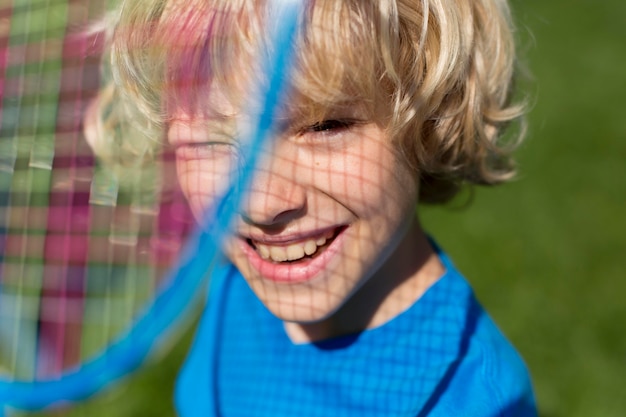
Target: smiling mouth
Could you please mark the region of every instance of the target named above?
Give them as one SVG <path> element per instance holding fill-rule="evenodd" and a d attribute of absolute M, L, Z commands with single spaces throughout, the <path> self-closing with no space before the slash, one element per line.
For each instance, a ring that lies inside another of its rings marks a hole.
<path fill-rule="evenodd" d="M 276 245 L 255 241 L 251 239 L 247 239 L 247 244 L 254 249 L 263 260 L 270 261 L 276 263 L 293 263 L 315 258 L 326 249 L 345 228 L 345 226 L 329 231 L 315 238 L 311 238 L 287 245 Z"/>

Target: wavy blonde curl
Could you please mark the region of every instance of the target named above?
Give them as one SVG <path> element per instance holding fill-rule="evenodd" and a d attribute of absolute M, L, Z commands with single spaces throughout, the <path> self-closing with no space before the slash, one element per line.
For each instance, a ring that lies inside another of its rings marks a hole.
<path fill-rule="evenodd" d="M 304 118 L 319 119 L 331 109 L 358 104 L 365 107 L 372 118 L 386 127 L 398 145 L 398 151 L 420 178 L 420 201 L 434 203 L 445 202 L 455 195 L 463 184 L 499 184 L 515 175 L 511 154 L 523 133 L 523 127 L 513 140 L 502 141 L 504 129 L 514 121 L 523 126 L 524 103 L 512 103 L 516 59 L 513 24 L 507 0 L 310 0 L 307 6 L 298 40 L 297 64 L 291 74 L 292 96 L 287 110 Z M 253 75 L 259 73 L 252 65 L 254 54 L 264 50 L 267 26 L 263 19 L 264 0 L 127 0 L 111 15 L 109 25 L 115 28 L 110 38 L 110 69 L 113 81 L 104 91 L 98 104 L 90 134 L 92 144 L 106 160 L 120 164 L 131 164 L 133 160 L 149 160 L 160 148 L 164 131 L 176 107 L 194 112 L 203 111 L 203 98 L 215 82 L 228 92 L 234 103 L 243 102 L 245 91 L 238 87 L 232 68 L 239 68 Z"/>

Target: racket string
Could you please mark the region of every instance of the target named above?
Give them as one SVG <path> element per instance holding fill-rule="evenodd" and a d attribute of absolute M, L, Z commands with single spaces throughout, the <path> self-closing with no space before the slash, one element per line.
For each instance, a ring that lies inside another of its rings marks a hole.
<path fill-rule="evenodd" d="M 155 295 L 165 271 L 177 256 L 189 226 L 189 214 L 173 196 L 174 184 L 164 191 L 159 166 L 141 170 L 134 184 L 120 192 L 120 183 L 111 172 L 98 166 L 82 135 L 81 119 L 88 102 L 97 92 L 99 61 L 89 56 L 94 40 L 72 34 L 72 29 L 86 22 L 94 7 L 69 5 L 64 1 L 15 1 L 9 15 L 4 8 L 0 17 L 0 67 L 5 75 L 2 82 L 0 182 L 2 186 L 0 221 L 2 249 L 0 272 L 0 330 L 3 341 L 0 348 L 0 366 L 9 378 L 24 381 L 53 377 L 87 360 L 128 329 L 137 315 Z M 3 25 L 5 14 L 11 23 L 9 28 Z M 162 202 L 161 193 L 170 195 Z"/>

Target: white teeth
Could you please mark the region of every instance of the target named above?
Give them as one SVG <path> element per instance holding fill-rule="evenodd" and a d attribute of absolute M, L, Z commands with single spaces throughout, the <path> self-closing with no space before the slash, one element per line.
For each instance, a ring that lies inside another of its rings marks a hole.
<path fill-rule="evenodd" d="M 293 244 L 294 245 L 289 245 L 286 250 L 287 255 L 287 259 L 290 261 L 297 260 L 303 258 L 305 253 L 304 249 L 301 245 Z"/>
<path fill-rule="evenodd" d="M 266 260 L 270 258 L 270 249 L 265 245 L 258 244 L 257 247 L 259 255 L 260 253 L 261 258 Z"/>
<path fill-rule="evenodd" d="M 260 257 L 265 260 L 271 260 L 275 262 L 295 261 L 303 258 L 307 255 L 310 256 L 316 253 L 319 247 L 325 245 L 328 239 L 332 238 L 332 231 L 315 240 L 311 239 L 301 243 L 293 244 L 286 246 L 271 246 L 259 243 L 255 243 L 255 246 Z"/>
<path fill-rule="evenodd" d="M 304 253 L 306 253 L 306 255 L 310 255 L 314 254 L 317 250 L 317 246 L 315 241 L 311 240 L 307 240 L 304 246 Z"/>
<path fill-rule="evenodd" d="M 270 248 L 270 257 L 273 261 L 278 262 L 283 262 L 287 260 L 287 253 L 284 248 L 275 246 Z"/>

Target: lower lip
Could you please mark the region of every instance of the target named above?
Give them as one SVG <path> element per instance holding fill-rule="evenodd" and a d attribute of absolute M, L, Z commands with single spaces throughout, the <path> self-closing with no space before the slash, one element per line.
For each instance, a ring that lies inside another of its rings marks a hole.
<path fill-rule="evenodd" d="M 259 255 L 244 239 L 240 241 L 250 266 L 254 269 L 264 278 L 273 282 L 289 284 L 304 283 L 312 280 L 320 274 L 328 265 L 338 252 L 344 238 L 344 233 L 347 229 L 343 228 L 337 235 L 329 245 L 319 255 L 312 258 L 305 258 L 297 262 L 288 262 L 278 263 L 263 259 Z"/>

